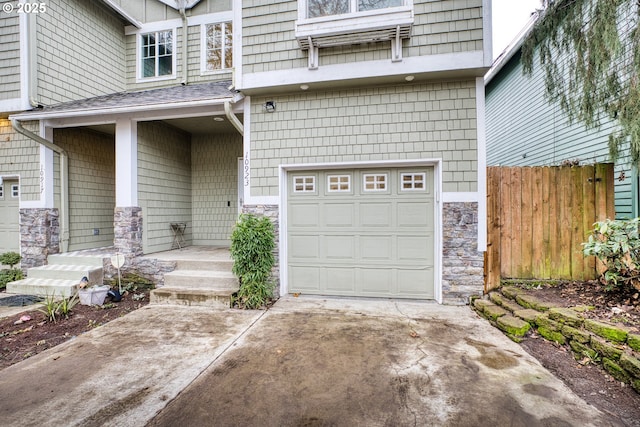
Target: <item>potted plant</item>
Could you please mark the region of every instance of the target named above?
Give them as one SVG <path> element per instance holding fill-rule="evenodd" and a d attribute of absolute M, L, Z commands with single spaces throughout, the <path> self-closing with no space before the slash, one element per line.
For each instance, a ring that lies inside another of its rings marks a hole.
<path fill-rule="evenodd" d="M 100 286 L 96 285 L 90 286 L 87 277 L 83 277 L 78 287 L 78 295 L 80 300 L 80 304 L 85 305 L 103 305 L 105 299 L 109 290 L 110 290 L 110 286 L 106 285 L 102 285 Z"/>

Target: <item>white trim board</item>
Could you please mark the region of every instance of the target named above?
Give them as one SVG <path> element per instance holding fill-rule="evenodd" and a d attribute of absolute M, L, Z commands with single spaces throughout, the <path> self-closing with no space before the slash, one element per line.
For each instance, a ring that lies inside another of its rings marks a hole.
<path fill-rule="evenodd" d="M 454 53 L 435 55 L 403 58 L 402 62 L 393 62 L 389 60 L 381 60 L 353 63 L 333 64 L 324 66 L 320 65 L 318 69 L 310 70 L 307 67 L 247 74 L 243 75 L 242 87 L 238 87 L 239 91 L 269 87 L 292 85 L 317 82 L 326 82 L 364 78 L 400 76 L 448 71 L 457 71 L 485 69 L 484 60 L 484 54 L 481 50 L 473 52 Z"/>

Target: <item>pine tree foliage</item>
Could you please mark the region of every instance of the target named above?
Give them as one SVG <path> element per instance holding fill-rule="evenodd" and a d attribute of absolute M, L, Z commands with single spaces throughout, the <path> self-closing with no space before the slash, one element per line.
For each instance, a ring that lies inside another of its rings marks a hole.
<path fill-rule="evenodd" d="M 640 166 L 640 31 L 639 26 L 640 0 L 551 0 L 543 2 L 547 7 L 522 46 L 522 60 L 525 75 L 531 75 L 534 67 L 534 54 L 538 52 L 540 65 L 544 73 L 546 96 L 550 102 L 557 103 L 568 116 L 570 121 L 581 121 L 588 128 L 598 128 L 603 118 L 611 118 L 615 126 L 609 137 L 609 149 L 612 160 L 617 160 L 623 145 L 629 140 L 631 160 Z"/>

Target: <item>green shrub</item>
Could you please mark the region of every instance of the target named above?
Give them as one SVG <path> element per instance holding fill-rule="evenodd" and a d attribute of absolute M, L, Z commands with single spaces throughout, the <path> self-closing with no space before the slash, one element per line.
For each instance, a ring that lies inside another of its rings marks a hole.
<path fill-rule="evenodd" d="M 594 228 L 587 242 L 583 244 L 583 252 L 585 256 L 593 255 L 603 263 L 606 268 L 601 278 L 607 290 L 611 290 L 627 286 L 632 286 L 640 290 L 640 237 L 638 231 L 638 226 L 640 222 L 640 218 L 624 220 L 607 220 L 595 223 Z"/>
<path fill-rule="evenodd" d="M 0 254 L 0 264 L 7 265 L 11 268 L 12 268 L 21 261 L 21 257 L 19 253 L 10 251 L 11 252 L 7 252 Z"/>
<path fill-rule="evenodd" d="M 9 282 L 20 280 L 24 278 L 23 272 L 19 269 L 11 268 L 13 269 L 4 269 L 0 270 L 0 289 L 4 289 Z"/>
<path fill-rule="evenodd" d="M 240 279 L 240 286 L 236 301 L 241 308 L 255 309 L 265 306 L 273 295 L 273 283 L 270 276 L 275 262 L 273 254 L 275 236 L 273 225 L 267 217 L 258 217 L 254 215 L 242 214 L 239 219 L 231 235 L 231 253 L 234 263 L 232 271 Z"/>
<path fill-rule="evenodd" d="M 24 273 L 19 269 L 13 267 L 20 262 L 21 258 L 20 254 L 11 251 L 0 254 L 0 264 L 9 266 L 9 269 L 0 269 L 0 289 L 4 289 L 9 282 L 20 280 L 24 278 Z"/>

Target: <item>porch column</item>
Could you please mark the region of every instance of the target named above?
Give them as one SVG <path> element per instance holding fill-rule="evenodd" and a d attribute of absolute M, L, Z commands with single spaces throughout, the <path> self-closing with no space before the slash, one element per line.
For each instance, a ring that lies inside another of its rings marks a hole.
<path fill-rule="evenodd" d="M 142 254 L 142 234 L 143 226 L 142 211 L 138 204 L 137 181 L 137 122 L 127 119 L 117 119 L 116 124 L 115 146 L 116 154 L 116 205 L 114 213 L 114 246 L 122 253 L 129 257 L 134 257 Z"/>

